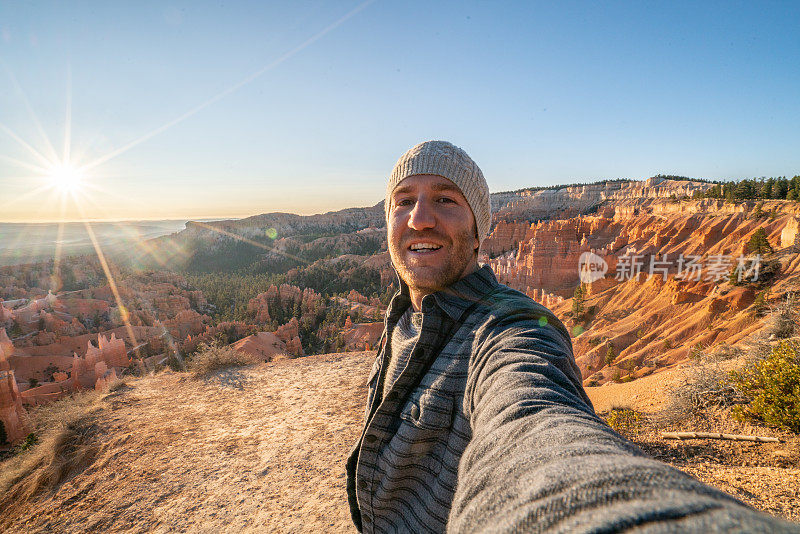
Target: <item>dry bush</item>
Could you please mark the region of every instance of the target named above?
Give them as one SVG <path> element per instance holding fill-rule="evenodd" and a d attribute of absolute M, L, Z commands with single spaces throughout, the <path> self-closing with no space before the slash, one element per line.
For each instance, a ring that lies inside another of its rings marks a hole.
<path fill-rule="evenodd" d="M 241 367 L 260 363 L 261 360 L 255 356 L 235 350 L 230 345 L 222 345 L 217 342 L 210 344 L 201 344 L 198 350 L 194 355 L 188 366 L 189 370 L 192 374 L 194 378 L 203 378 L 208 376 L 218 370 L 233 367 Z"/>
<path fill-rule="evenodd" d="M 54 490 L 60 483 L 90 464 L 98 450 L 93 438 L 98 430 L 95 420 L 100 395 L 93 391 L 76 394 L 31 410 L 30 415 L 35 431 L 23 447 L 18 447 L 17 454 L 3 461 L 0 471 L 0 509 L 8 509 L 11 502 L 16 506 L 42 492 Z"/>
<path fill-rule="evenodd" d="M 721 343 L 714 352 L 712 356 L 712 361 L 719 361 L 735 359 L 744 356 L 744 350 L 739 347 L 732 346 L 727 343 Z"/>
<path fill-rule="evenodd" d="M 686 369 L 684 373 L 684 379 L 680 384 L 667 388 L 668 401 L 658 414 L 657 419 L 664 424 L 671 424 L 680 422 L 695 416 L 702 415 L 710 409 L 730 406 L 747 402 L 739 390 L 730 380 L 728 372 L 723 369 L 719 362 L 730 354 L 725 350 L 720 356 L 701 357 L 699 362 Z"/>
<path fill-rule="evenodd" d="M 775 307 L 774 307 L 767 320 L 766 332 L 767 336 L 779 339 L 784 339 L 789 338 L 800 333 L 800 313 L 798 313 L 796 298 L 794 294 L 787 294 L 785 300 Z"/>
<path fill-rule="evenodd" d="M 753 392 L 759 388 L 753 385 L 754 377 L 764 375 L 762 368 L 769 368 L 767 361 L 775 353 L 768 339 L 792 337 L 798 330 L 798 313 L 794 295 L 789 294 L 783 303 L 772 309 L 765 330 L 746 351 L 723 343 L 711 355 L 699 347 L 692 349 L 691 358 L 695 363 L 687 369 L 682 384 L 667 389 L 668 401 L 657 417 L 664 425 L 680 422 L 696 416 L 704 416 L 710 409 L 736 406 L 735 412 L 743 419 L 745 414 L 752 414 L 751 408 L 744 407 L 759 396 Z M 732 373 L 722 368 L 721 362 L 736 358 L 745 360 L 739 371 Z M 764 414 L 769 411 L 770 400 L 765 407 L 755 408 Z M 782 396 L 776 392 L 769 398 L 773 400 Z M 775 386 L 767 376 L 765 383 L 769 386 Z M 750 386 L 751 391 L 745 391 Z"/>

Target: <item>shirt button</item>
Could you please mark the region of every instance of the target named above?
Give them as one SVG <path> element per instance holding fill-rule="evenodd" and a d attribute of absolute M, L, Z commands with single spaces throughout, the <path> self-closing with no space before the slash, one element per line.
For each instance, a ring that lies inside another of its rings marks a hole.
<path fill-rule="evenodd" d="M 369 485 L 366 479 L 360 479 L 359 483 L 359 487 L 360 489 L 365 490 L 367 489 Z"/>
<path fill-rule="evenodd" d="M 414 405 L 411 410 L 411 414 L 412 418 L 417 419 L 418 419 L 420 411 L 418 406 Z"/>
<path fill-rule="evenodd" d="M 369 434 L 367 434 L 364 439 L 367 443 L 374 443 L 377 439 L 377 437 L 373 435 Z"/>

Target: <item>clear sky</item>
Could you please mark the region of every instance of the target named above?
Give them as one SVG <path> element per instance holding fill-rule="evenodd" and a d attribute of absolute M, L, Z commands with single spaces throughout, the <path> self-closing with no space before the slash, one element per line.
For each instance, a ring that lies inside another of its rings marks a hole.
<path fill-rule="evenodd" d="M 397 158 L 412 145 L 427 139 L 447 139 L 466 149 L 483 170 L 492 191 L 611 178 L 644 178 L 659 173 L 718 179 L 800 174 L 800 2 L 389 2 L 163 2 L 0 2 L 0 221 L 78 219 L 202 218 L 286 211 L 305 214 L 377 203 L 383 196 L 385 179 Z M 46 160 L 62 159 L 68 136 L 71 167 L 100 162 L 83 171 L 83 184 L 75 189 L 82 213 L 69 195 L 63 203 L 49 185 Z"/>

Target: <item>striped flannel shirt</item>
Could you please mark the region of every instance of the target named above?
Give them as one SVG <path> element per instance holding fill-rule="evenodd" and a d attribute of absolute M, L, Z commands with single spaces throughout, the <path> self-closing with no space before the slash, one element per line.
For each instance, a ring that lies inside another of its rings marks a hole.
<path fill-rule="evenodd" d="M 569 332 L 551 312 L 523 294 L 498 283 L 490 267 L 484 266 L 444 290 L 424 297 L 421 303 L 422 318 L 421 334 L 403 370 L 385 396 L 381 395 L 392 329 L 410 304 L 408 289 L 402 282 L 387 311 L 381 345 L 369 376 L 365 426 L 347 461 L 347 492 L 355 528 L 366 533 L 413 532 L 614 532 L 637 526 L 647 532 L 694 531 L 720 532 L 744 525 L 744 531 L 800 532 L 794 525 L 757 513 L 733 498 L 649 457 L 608 427 L 595 413 L 581 383 L 581 376 L 574 359 Z"/>

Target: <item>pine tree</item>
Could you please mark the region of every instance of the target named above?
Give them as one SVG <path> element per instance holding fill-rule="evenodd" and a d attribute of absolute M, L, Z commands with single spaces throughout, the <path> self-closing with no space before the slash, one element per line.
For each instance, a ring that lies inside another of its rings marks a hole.
<path fill-rule="evenodd" d="M 752 218 L 759 218 L 763 216 L 763 202 L 758 202 L 756 205 L 752 214 Z"/>
<path fill-rule="evenodd" d="M 745 199 L 752 198 L 754 195 L 753 187 L 749 180 L 745 179 L 737 184 L 735 188 L 735 198 L 740 199 Z"/>
<path fill-rule="evenodd" d="M 759 228 L 752 235 L 748 243 L 748 248 L 750 252 L 757 254 L 765 254 L 773 251 L 765 231 L 763 228 Z"/>
<path fill-rule="evenodd" d="M 731 184 L 725 184 L 723 187 L 723 196 L 726 201 L 731 202 L 733 201 L 735 197 L 734 190 L 734 186 Z"/>
<path fill-rule="evenodd" d="M 576 288 L 574 292 L 573 297 L 572 308 L 573 316 L 576 322 L 582 320 L 584 315 L 585 291 L 584 286 L 581 282 Z"/>
<path fill-rule="evenodd" d="M 785 190 L 782 183 L 780 180 L 776 180 L 773 184 L 771 194 L 771 199 L 781 199 L 785 197 L 785 193 L 786 189 Z"/>
<path fill-rule="evenodd" d="M 607 365 L 611 365 L 616 357 L 616 356 L 613 343 L 609 342 L 607 346 L 606 356 L 605 357 L 605 361 Z"/>
<path fill-rule="evenodd" d="M 790 188 L 794 189 L 799 196 L 800 194 L 800 175 L 796 175 L 790 180 L 789 185 L 790 183 Z"/>
<path fill-rule="evenodd" d="M 759 188 L 758 191 L 758 198 L 770 199 L 771 188 L 765 181 Z"/>

